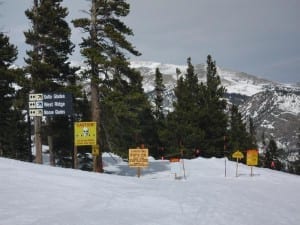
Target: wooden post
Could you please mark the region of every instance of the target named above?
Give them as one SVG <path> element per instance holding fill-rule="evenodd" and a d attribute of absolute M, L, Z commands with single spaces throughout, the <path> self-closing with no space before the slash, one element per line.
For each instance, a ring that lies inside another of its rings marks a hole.
<path fill-rule="evenodd" d="M 223 148 L 224 152 L 224 167 L 225 165 L 224 169 L 225 177 L 227 176 L 227 170 L 226 165 L 227 167 L 226 162 L 226 137 L 224 134 L 224 150 Z"/>
<path fill-rule="evenodd" d="M 251 166 L 251 176 L 253 176 L 253 166 Z"/>
<path fill-rule="evenodd" d="M 42 120 L 40 116 L 35 116 L 34 119 L 34 125 L 35 143 L 36 155 L 35 159 L 35 163 L 42 164 L 43 164 L 42 151 L 42 143 L 41 130 L 41 126 Z"/>
<path fill-rule="evenodd" d="M 78 150 L 76 145 L 74 145 L 74 169 L 78 169 L 78 160 L 77 156 Z"/>
<path fill-rule="evenodd" d="M 237 158 L 236 169 L 236 177 L 238 177 L 238 164 L 239 158 Z"/>
<path fill-rule="evenodd" d="M 184 163 L 184 159 L 182 157 L 181 161 L 182 159 L 182 163 L 184 175 L 184 179 L 186 179 L 185 167 Z"/>
<path fill-rule="evenodd" d="M 139 179 L 141 175 L 141 167 L 138 167 L 137 170 L 137 175 Z"/>
<path fill-rule="evenodd" d="M 224 173 L 225 171 L 225 178 L 227 175 L 227 170 L 226 166 L 227 168 L 226 163 L 226 157 L 224 157 L 225 161 L 224 160 L 225 166 L 224 171 L 225 169 Z"/>

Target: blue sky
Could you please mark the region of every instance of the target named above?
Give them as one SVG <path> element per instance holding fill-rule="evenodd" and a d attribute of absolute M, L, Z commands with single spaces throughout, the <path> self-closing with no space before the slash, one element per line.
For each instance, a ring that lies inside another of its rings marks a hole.
<path fill-rule="evenodd" d="M 133 29 L 134 37 L 130 37 L 131 41 L 143 55 L 137 59 L 176 64 L 186 64 L 186 57 L 191 57 L 194 64 L 205 63 L 207 54 L 211 54 L 216 61 L 218 66 L 255 75 L 267 79 L 287 83 L 300 82 L 300 0 L 295 0 L 129 0 L 131 7 L 131 13 L 125 20 L 126 24 Z M 32 6 L 33 0 L 0 0 L 2 3 L 0 13 L 0 29 L 10 37 L 12 43 L 18 46 L 20 54 L 17 63 L 22 64 L 26 48 L 30 48 L 24 42 L 23 32 L 29 28 L 30 24 L 24 14 L 24 10 Z M 64 0 L 63 4 L 69 8 L 69 20 L 84 16 L 80 10 L 89 8 L 90 2 L 86 0 Z M 79 43 L 82 35 L 79 30 L 73 30 L 72 40 L 75 44 Z M 80 60 L 78 50 L 71 59 Z"/>

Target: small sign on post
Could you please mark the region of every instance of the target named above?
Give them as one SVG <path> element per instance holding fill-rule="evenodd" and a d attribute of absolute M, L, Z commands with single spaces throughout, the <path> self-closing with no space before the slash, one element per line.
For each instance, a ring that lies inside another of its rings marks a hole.
<path fill-rule="evenodd" d="M 259 165 L 258 164 L 258 150 L 247 150 L 247 165 L 250 166 L 251 166 L 251 171 L 250 175 L 253 176 L 253 166 Z"/>
<path fill-rule="evenodd" d="M 170 160 L 171 173 L 174 174 L 174 178 L 176 179 L 180 179 L 181 177 L 181 176 L 183 169 L 183 164 L 180 163 L 181 159 L 178 157 L 172 157 L 174 158 L 170 158 L 169 162 Z"/>
<path fill-rule="evenodd" d="M 237 163 L 236 164 L 236 177 L 238 177 L 238 165 L 239 159 L 243 159 L 244 157 L 243 153 L 241 151 L 237 151 L 232 154 L 232 158 L 236 158 L 237 162 L 236 160 Z"/>
<path fill-rule="evenodd" d="M 74 125 L 74 133 L 75 145 L 78 146 L 82 146 L 89 145 L 93 146 L 96 145 L 96 137 L 97 139 L 96 130 L 96 122 L 75 122 Z"/>
<path fill-rule="evenodd" d="M 93 145 L 92 148 L 92 155 L 95 156 L 99 156 L 99 145 Z"/>
<path fill-rule="evenodd" d="M 142 149 L 136 148 L 138 149 L 129 149 L 129 167 L 136 168 L 137 168 L 137 176 L 140 177 L 141 172 L 141 168 L 148 167 L 148 149 Z"/>

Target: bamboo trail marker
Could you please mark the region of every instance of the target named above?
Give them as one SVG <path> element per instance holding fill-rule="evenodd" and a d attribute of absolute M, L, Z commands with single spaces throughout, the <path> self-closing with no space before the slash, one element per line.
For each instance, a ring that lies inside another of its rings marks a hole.
<path fill-rule="evenodd" d="M 236 158 L 236 163 L 237 161 L 236 166 L 236 177 L 238 177 L 238 165 L 239 159 L 243 159 L 244 157 L 243 153 L 241 151 L 237 151 L 233 153 L 232 157 L 235 158 Z"/>

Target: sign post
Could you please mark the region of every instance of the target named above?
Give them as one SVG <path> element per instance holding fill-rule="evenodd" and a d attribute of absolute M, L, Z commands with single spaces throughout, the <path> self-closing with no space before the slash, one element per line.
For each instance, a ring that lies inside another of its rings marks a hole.
<path fill-rule="evenodd" d="M 96 126 L 97 126 L 96 122 L 75 122 L 74 125 L 74 151 L 76 150 L 77 151 L 77 146 L 93 146 L 92 149 L 94 172 L 96 169 L 96 157 L 97 151 L 99 156 L 99 147 L 97 144 L 97 139 Z M 74 153 L 74 165 L 77 160 L 77 152 L 76 154 Z"/>
<path fill-rule="evenodd" d="M 237 162 L 236 160 L 237 163 L 236 164 L 236 177 L 238 177 L 238 165 L 239 159 L 245 158 L 244 157 L 244 156 L 242 152 L 238 151 L 235 152 L 231 155 L 233 156 L 231 157 L 236 158 Z"/>
<path fill-rule="evenodd" d="M 137 168 L 137 176 L 140 177 L 141 175 L 141 168 L 149 167 L 148 166 L 148 149 L 142 149 L 138 148 L 136 149 L 129 149 L 129 167 L 136 168 Z"/>
<path fill-rule="evenodd" d="M 56 92 L 54 93 L 47 93 L 29 94 L 29 114 L 31 117 L 52 116 L 59 116 L 72 115 L 73 111 L 73 106 L 72 95 L 69 93 L 60 93 Z"/>
<path fill-rule="evenodd" d="M 251 171 L 250 175 L 253 176 L 253 166 L 259 165 L 258 164 L 258 150 L 247 150 L 247 165 L 251 167 Z"/>
<path fill-rule="evenodd" d="M 28 111 L 29 117 L 34 117 L 35 140 L 36 154 L 36 160 L 35 158 L 36 163 L 42 164 L 42 149 L 41 130 L 41 126 L 42 116 L 59 116 L 72 115 L 73 111 L 72 95 L 69 93 L 64 93 L 61 92 L 57 93 L 39 93 L 29 94 Z M 49 136 L 49 146 L 51 146 L 51 140 L 52 142 L 51 136 Z M 50 150 L 50 156 L 51 154 L 51 147 Z"/>
<path fill-rule="evenodd" d="M 96 145 L 96 136 L 97 138 L 96 131 L 96 122 L 75 122 L 74 127 L 74 135 L 75 145 L 77 146 L 81 146 L 92 145 L 90 146 Z"/>

